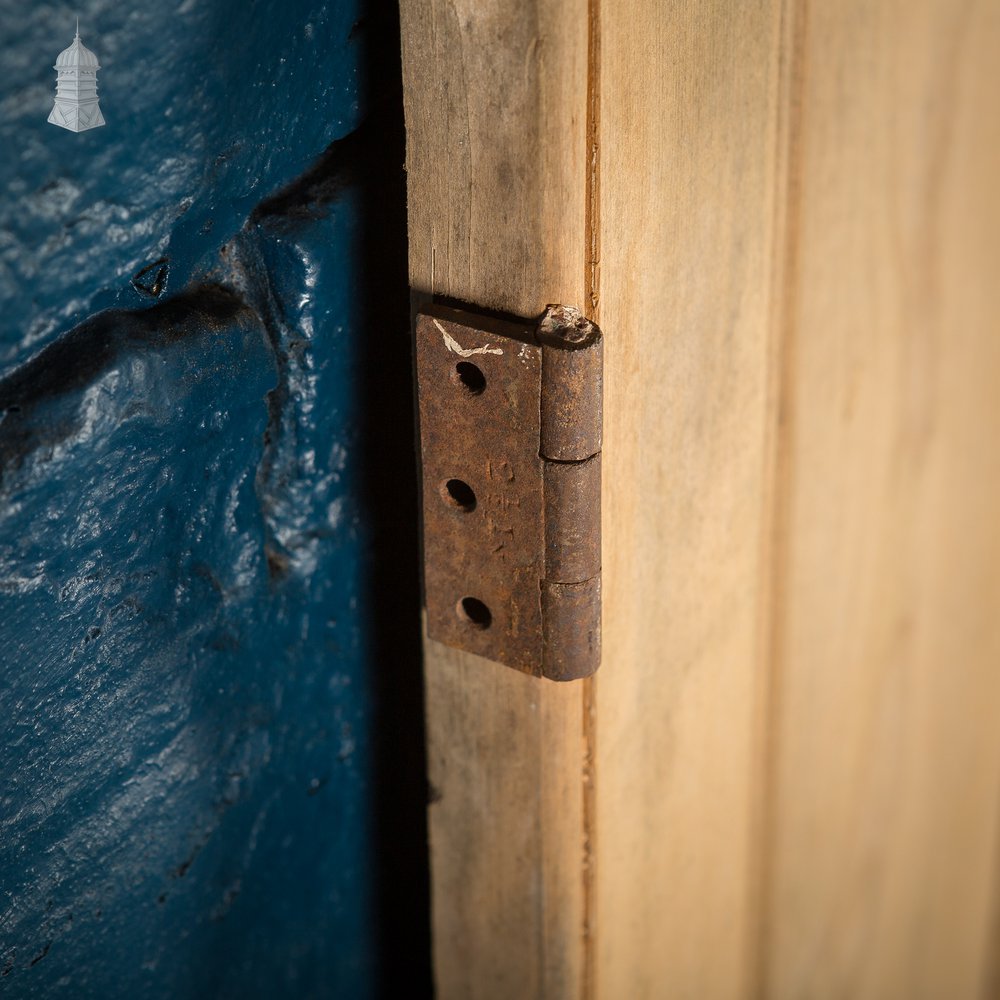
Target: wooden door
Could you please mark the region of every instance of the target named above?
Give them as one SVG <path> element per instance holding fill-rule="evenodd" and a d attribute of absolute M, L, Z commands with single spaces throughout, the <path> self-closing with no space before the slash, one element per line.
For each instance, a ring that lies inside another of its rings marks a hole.
<path fill-rule="evenodd" d="M 411 283 L 418 301 L 435 295 L 531 317 L 553 301 L 582 306 L 606 335 L 604 478 L 604 662 L 594 679 L 557 686 L 426 641 L 434 962 L 440 997 L 989 997 L 1000 991 L 1000 443 L 1000 114 L 1000 5 L 993 3 L 762 0 L 758 3 L 577 0 L 402 0 Z"/>

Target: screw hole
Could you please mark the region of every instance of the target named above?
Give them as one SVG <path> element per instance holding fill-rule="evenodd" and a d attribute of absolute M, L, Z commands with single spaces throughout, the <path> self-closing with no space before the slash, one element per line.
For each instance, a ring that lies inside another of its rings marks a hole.
<path fill-rule="evenodd" d="M 457 609 L 460 617 L 473 627 L 482 630 L 486 629 L 492 624 L 492 615 L 487 605 L 475 597 L 464 597 L 459 603 Z"/>
<path fill-rule="evenodd" d="M 486 386 L 486 379 L 481 369 L 471 362 L 463 361 L 456 364 L 455 373 L 458 381 L 470 395 L 477 395 L 482 393 Z"/>
<path fill-rule="evenodd" d="M 474 491 L 467 483 L 459 479 L 449 479 L 441 486 L 441 494 L 444 500 L 451 506 L 456 507 L 465 512 L 470 512 L 474 510 L 478 501 Z"/>

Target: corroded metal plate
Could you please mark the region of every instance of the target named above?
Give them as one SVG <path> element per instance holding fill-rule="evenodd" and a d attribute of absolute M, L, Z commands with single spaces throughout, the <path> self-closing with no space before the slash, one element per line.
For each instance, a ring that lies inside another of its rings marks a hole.
<path fill-rule="evenodd" d="M 418 316 L 416 334 L 422 459 L 425 589 L 429 637 L 534 674 L 541 674 L 543 639 L 539 582 L 544 570 L 543 463 L 538 453 L 542 348 L 534 340 L 534 328 L 477 316 L 472 326 L 456 311 L 439 307 Z"/>

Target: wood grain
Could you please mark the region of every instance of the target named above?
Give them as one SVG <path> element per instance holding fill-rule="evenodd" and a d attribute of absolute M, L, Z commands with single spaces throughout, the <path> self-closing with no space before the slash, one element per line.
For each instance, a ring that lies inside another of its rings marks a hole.
<path fill-rule="evenodd" d="M 434 958 L 439 996 L 449 998 L 991 997 L 1000 981 L 1000 454 L 995 438 L 1000 421 L 1000 137 L 1000 6 L 988 0 L 817 4 L 802 0 L 614 4 L 611 0 L 402 0 L 412 282 L 417 296 L 435 294 L 532 317 L 554 300 L 584 306 L 605 330 L 604 555 L 604 663 L 593 682 L 556 686 L 427 642 Z"/>
<path fill-rule="evenodd" d="M 551 300 L 582 301 L 585 234 L 585 96 L 587 83 L 587 10 L 585 0 L 403 0 L 401 7 L 405 111 L 408 134 L 407 152 L 410 273 L 412 288 L 527 317 L 538 316 Z"/>
<path fill-rule="evenodd" d="M 976 997 L 999 942 L 987 940 L 1000 817 L 1000 449 L 995 438 L 1000 421 L 1000 207 L 999 6 L 986 2 L 802 4 L 799 136 L 793 195 L 795 268 L 790 277 L 782 398 L 781 487 L 775 611 L 775 689 L 769 916 L 762 995 L 778 997 Z"/>
<path fill-rule="evenodd" d="M 539 315 L 550 302 L 582 303 L 584 295 L 587 44 L 586 4 L 567 0 L 448 0 L 404 0 L 401 6 L 409 204 L 410 276 L 416 295 L 436 294 L 527 317 Z M 430 808 L 434 967 L 438 995 L 447 998 L 577 997 L 583 992 L 585 932 L 583 777 L 586 756 L 581 686 L 545 682 L 427 640 L 425 644 L 426 715 L 432 804 Z"/>
<path fill-rule="evenodd" d="M 432 804 L 430 808 L 434 967 L 439 997 L 580 997 L 583 971 L 582 794 L 581 782 L 582 748 L 580 688 L 537 679 L 427 640 L 425 676 Z"/>
<path fill-rule="evenodd" d="M 780 4 L 684 3 L 667 5 L 652 0 L 630 4 L 628 17 L 615 17 L 605 4 L 601 27 L 601 246 L 600 319 L 606 334 L 605 539 L 605 656 L 596 680 L 597 908 L 596 977 L 599 997 L 733 997 L 745 994 L 751 972 L 755 782 L 759 775 L 756 733 L 761 614 L 762 537 L 767 528 L 771 287 L 774 264 Z"/>

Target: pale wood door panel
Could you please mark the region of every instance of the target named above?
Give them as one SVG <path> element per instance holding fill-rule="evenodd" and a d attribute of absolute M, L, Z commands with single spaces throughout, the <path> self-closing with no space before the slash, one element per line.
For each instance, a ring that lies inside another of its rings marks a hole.
<path fill-rule="evenodd" d="M 595 680 L 557 686 L 429 642 L 425 643 L 435 977 L 441 997 L 988 997 L 998 984 L 1000 797 L 1000 235 L 1000 3 L 765 0 L 758 3 L 582 0 L 402 0 L 403 60 L 408 140 L 410 271 L 416 304 L 432 294 L 531 317 L 555 300 L 583 307 L 605 330 L 604 663 Z"/>
<path fill-rule="evenodd" d="M 549 302 L 582 303 L 584 298 L 586 145 L 587 3 L 564 0 L 426 0 L 401 3 L 409 203 L 410 279 L 417 299 L 435 294 L 524 316 L 538 315 Z M 436 985 L 441 997 L 512 998 L 581 996 L 585 977 L 584 770 L 586 755 L 582 685 L 543 683 L 503 666 L 425 641 L 425 691 L 431 800 L 429 819 L 432 878 L 432 929 Z"/>
<path fill-rule="evenodd" d="M 1000 215 L 996 190 L 1000 172 L 1000 4 L 984 2 L 802 4 L 795 101 L 798 105 L 787 326 L 783 347 L 781 484 L 775 613 L 773 742 L 765 995 L 779 997 L 976 997 L 997 939 L 988 940 L 1000 802 Z"/>
<path fill-rule="evenodd" d="M 773 283 L 780 262 L 777 232 L 781 3 L 664 3 L 648 0 L 616 16 L 614 4 L 601 6 L 601 241 L 600 321 L 606 333 L 606 385 L 604 531 L 604 662 L 596 677 L 596 996 L 735 998 L 745 995 L 752 972 L 755 837 L 760 759 L 758 733 L 771 431 L 770 369 Z"/>

